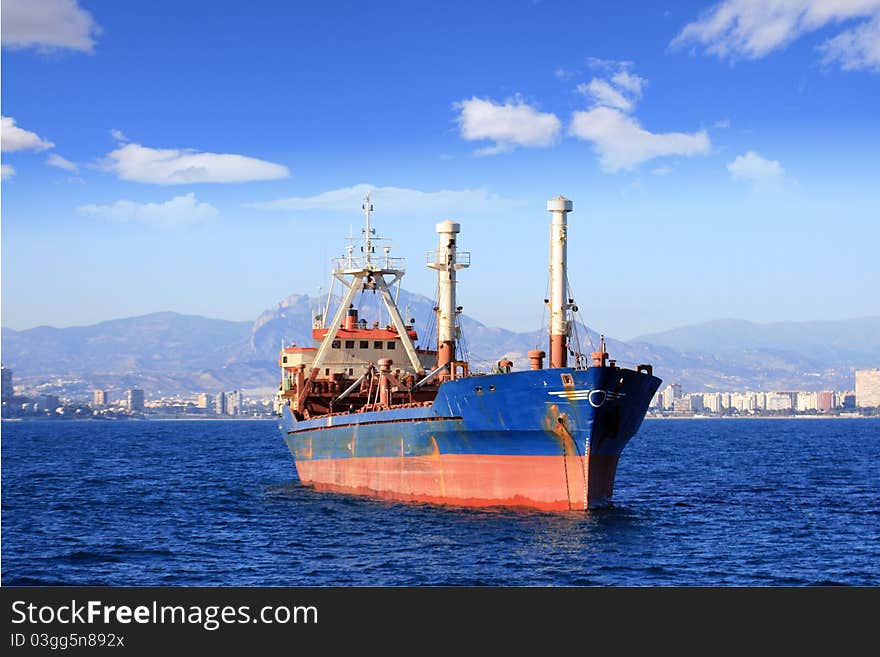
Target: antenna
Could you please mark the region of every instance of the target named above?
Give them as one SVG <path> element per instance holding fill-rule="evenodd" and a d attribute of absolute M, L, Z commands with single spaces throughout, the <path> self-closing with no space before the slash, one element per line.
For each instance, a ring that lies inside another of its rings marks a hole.
<path fill-rule="evenodd" d="M 365 264 L 371 264 L 372 242 L 372 235 L 375 234 L 375 230 L 371 228 L 371 212 L 373 209 L 370 198 L 370 192 L 368 192 L 365 198 L 362 208 L 365 212 L 366 226 L 364 230 L 365 242 Z"/>

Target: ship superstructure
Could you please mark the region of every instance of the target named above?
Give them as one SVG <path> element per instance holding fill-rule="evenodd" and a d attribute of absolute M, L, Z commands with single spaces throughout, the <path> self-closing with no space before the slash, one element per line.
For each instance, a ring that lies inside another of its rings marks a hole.
<path fill-rule="evenodd" d="M 437 271 L 436 349 L 419 349 L 413 323 L 404 321 L 392 291 L 406 271 L 403 259 L 392 257 L 389 245 L 377 257 L 370 196 L 364 202 L 365 225 L 358 253 L 353 244 L 333 265 L 333 276 L 343 287 L 342 299 L 328 322 L 323 312 L 313 329 L 314 346 L 284 346 L 279 362 L 283 372 L 278 401 L 285 440 L 294 458 L 301 482 L 322 489 L 391 499 L 471 506 L 521 506 L 550 510 L 588 509 L 610 503 L 619 454 L 640 425 L 650 401 L 660 384 L 648 364 L 628 370 L 609 360 L 603 340 L 588 361 L 572 344 L 574 300 L 568 297 L 567 265 L 567 217 L 573 202 L 560 196 L 547 202 L 552 217 L 550 238 L 549 367 L 544 367 L 545 352 L 539 348 L 529 352 L 530 370 L 510 371 L 512 363 L 501 360 L 496 375 L 472 374 L 458 351 L 460 306 L 456 302 L 456 273 L 470 265 L 470 254 L 457 249 L 460 224 L 448 219 L 437 224 L 438 247 L 428 255 L 427 265 Z M 353 301 L 365 290 L 380 295 L 390 321 L 383 325 L 360 317 Z M 574 368 L 568 365 L 568 355 L 575 356 Z"/>
<path fill-rule="evenodd" d="M 437 349 L 416 348 L 417 334 L 411 321 L 405 322 L 398 308 L 393 290 L 405 274 L 405 259 L 391 256 L 391 247 L 386 245 L 381 256 L 377 257 L 375 242 L 381 241 L 371 223 L 372 204 L 368 195 L 364 202 L 365 226 L 359 252 L 350 244 L 345 255 L 333 261 L 333 279 L 343 286 L 343 296 L 333 316 L 325 326 L 323 313 L 317 317 L 312 332 L 315 346 L 304 347 L 293 345 L 282 348 L 280 363 L 283 373 L 278 400 L 300 420 L 327 414 L 359 412 L 425 404 L 432 400 L 442 382 L 468 375 L 468 362 L 456 360 L 456 339 L 460 331 L 456 319 L 461 310 L 455 304 L 455 272 L 469 265 L 469 253 L 459 253 L 455 244 L 460 225 L 450 220 L 438 223 L 439 249 L 428 254 L 427 266 L 438 270 Z M 354 302 L 360 292 L 378 293 L 391 320 L 386 325 L 360 318 Z"/>

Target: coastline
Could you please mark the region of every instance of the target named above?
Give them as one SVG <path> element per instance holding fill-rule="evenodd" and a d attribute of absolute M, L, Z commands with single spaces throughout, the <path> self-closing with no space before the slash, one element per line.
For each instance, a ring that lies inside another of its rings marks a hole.
<path fill-rule="evenodd" d="M 108 418 L 85 418 L 24 417 L 2 418 L 2 422 L 63 422 L 67 421 L 82 422 L 120 422 L 165 421 L 241 421 L 278 420 L 274 417 L 250 417 L 248 416 L 236 417 L 130 417 Z"/>
<path fill-rule="evenodd" d="M 648 420 L 760 420 L 764 419 L 769 420 L 830 420 L 863 419 L 867 420 L 874 419 L 880 419 L 880 415 L 871 416 L 865 415 L 753 415 L 731 416 L 695 416 L 691 415 L 669 416 L 648 416 L 643 419 Z"/>
<path fill-rule="evenodd" d="M 2 422 L 62 422 L 66 421 L 87 422 L 105 422 L 182 421 L 278 421 L 278 417 L 244 417 L 134 417 L 104 418 L 82 418 L 24 417 L 2 418 Z M 725 416 L 695 416 L 691 415 L 665 416 L 658 416 L 646 415 L 644 420 L 786 420 L 845 420 L 849 419 L 874 420 L 880 419 L 880 415 L 871 416 L 865 415 L 761 415 Z"/>

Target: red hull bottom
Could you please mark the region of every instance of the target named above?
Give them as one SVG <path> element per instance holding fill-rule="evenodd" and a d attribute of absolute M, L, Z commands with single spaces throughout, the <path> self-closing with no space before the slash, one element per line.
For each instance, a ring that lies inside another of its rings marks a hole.
<path fill-rule="evenodd" d="M 298 460 L 297 468 L 301 482 L 319 490 L 361 495 L 390 500 L 471 507 L 524 507 L 548 511 L 581 510 L 606 506 L 610 503 L 619 456 L 591 456 L 587 474 L 584 467 L 584 458 L 577 456 L 438 455 L 416 457 L 362 457 L 342 459 Z"/>

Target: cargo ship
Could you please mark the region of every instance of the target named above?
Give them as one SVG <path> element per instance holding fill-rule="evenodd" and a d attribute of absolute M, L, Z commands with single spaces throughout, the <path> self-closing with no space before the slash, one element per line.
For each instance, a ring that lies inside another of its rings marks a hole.
<path fill-rule="evenodd" d="M 457 274 L 470 265 L 470 254 L 457 248 L 461 225 L 449 219 L 436 224 L 439 246 L 427 255 L 426 264 L 437 272 L 436 345 L 419 349 L 413 320 L 405 321 L 397 306 L 394 290 L 405 273 L 405 260 L 391 256 L 390 245 L 376 253 L 377 235 L 370 216 L 373 208 L 368 194 L 363 206 L 366 224 L 361 237 L 333 262 L 332 281 L 342 284 L 341 300 L 330 317 L 330 293 L 325 311 L 315 316 L 312 346 L 282 345 L 279 363 L 282 375 L 276 401 L 282 435 L 293 457 L 300 482 L 320 490 L 400 501 L 471 507 L 519 507 L 549 511 L 580 511 L 610 505 L 620 453 L 638 430 L 660 382 L 647 364 L 625 369 L 609 357 L 603 338 L 587 358 L 572 341 L 575 304 L 569 294 L 567 271 L 568 216 L 573 203 L 561 195 L 546 202 L 551 216 L 547 351 L 538 348 L 528 352 L 528 369 L 516 369 L 511 361 L 501 357 L 491 373 L 472 372 L 459 346 L 461 334 L 456 293 Z M 378 294 L 391 321 L 383 324 L 360 317 L 354 301 L 366 290 Z"/>

